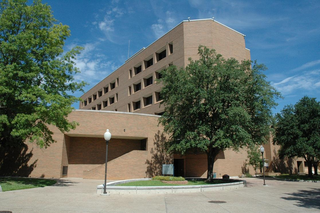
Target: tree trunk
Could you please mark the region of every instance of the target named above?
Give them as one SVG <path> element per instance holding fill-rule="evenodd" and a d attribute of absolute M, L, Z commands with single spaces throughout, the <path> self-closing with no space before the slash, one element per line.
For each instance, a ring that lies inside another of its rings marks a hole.
<path fill-rule="evenodd" d="M 308 176 L 311 177 L 312 177 L 312 168 L 313 166 L 311 161 L 307 161 L 308 169 Z"/>
<path fill-rule="evenodd" d="M 207 152 L 207 162 L 208 166 L 207 177 L 207 181 L 210 182 L 213 180 L 213 171 L 215 159 L 218 154 L 220 150 L 221 149 L 215 148 L 209 148 L 209 150 Z"/>
<path fill-rule="evenodd" d="M 314 175 L 318 175 L 318 166 L 319 162 L 314 162 L 313 165 L 314 171 Z"/>

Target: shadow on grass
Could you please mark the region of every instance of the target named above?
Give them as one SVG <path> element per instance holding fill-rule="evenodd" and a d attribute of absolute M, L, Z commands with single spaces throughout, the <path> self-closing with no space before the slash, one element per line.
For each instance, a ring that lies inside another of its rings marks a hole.
<path fill-rule="evenodd" d="M 313 208 L 320 209 L 320 189 L 316 188 L 311 188 L 313 189 L 305 190 L 300 190 L 297 192 L 291 193 L 287 193 L 288 197 L 283 197 L 281 198 L 290 201 L 296 201 L 296 206 L 307 208 Z"/>

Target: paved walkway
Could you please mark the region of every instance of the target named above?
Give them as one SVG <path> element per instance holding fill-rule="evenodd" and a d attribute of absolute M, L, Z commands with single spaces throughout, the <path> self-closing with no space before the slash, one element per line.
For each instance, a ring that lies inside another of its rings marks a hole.
<path fill-rule="evenodd" d="M 41 212 L 60 212 L 64 213 L 69 212 L 142 212 L 163 212 L 172 213 L 181 212 L 185 213 L 192 212 L 200 213 L 207 212 L 235 212 L 239 213 L 244 212 L 270 212 L 274 213 L 287 212 L 320 212 L 320 183 L 304 182 L 288 182 L 272 180 L 266 180 L 266 186 L 263 186 L 263 181 L 259 179 L 247 179 L 248 186 L 240 189 L 215 192 L 177 194 L 149 195 L 113 195 L 105 196 L 96 194 L 96 186 L 104 181 L 76 179 L 62 179 L 60 185 L 48 187 L 0 193 L 0 211 L 12 211 L 13 213 L 26 212 L 30 212 L 34 213 Z"/>

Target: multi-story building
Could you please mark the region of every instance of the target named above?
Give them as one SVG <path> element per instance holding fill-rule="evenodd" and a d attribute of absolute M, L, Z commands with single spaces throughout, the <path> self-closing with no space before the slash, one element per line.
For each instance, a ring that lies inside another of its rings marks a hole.
<path fill-rule="evenodd" d="M 83 101 L 80 104 L 79 109 L 116 111 L 129 112 L 135 112 L 151 114 L 161 114 L 164 108 L 159 106 L 161 99 L 160 95 L 161 85 L 155 82 L 161 77 L 158 72 L 173 64 L 179 67 L 185 67 L 188 63 L 188 58 L 198 59 L 197 51 L 200 44 L 214 49 L 226 58 L 233 57 L 240 61 L 246 59 L 250 59 L 250 52 L 245 46 L 245 36 L 242 34 L 212 19 L 205 20 L 194 20 L 184 21 L 159 39 L 146 48 L 144 48 L 127 60 L 124 64 L 82 96 Z"/>
<path fill-rule="evenodd" d="M 159 104 L 161 100 L 160 96 L 161 84 L 156 84 L 156 80 L 160 78 L 159 71 L 171 65 L 184 68 L 188 63 L 188 58 L 197 59 L 198 45 L 204 45 L 215 50 L 226 58 L 234 57 L 238 60 L 250 59 L 250 52 L 245 46 L 245 36 L 238 32 L 212 19 L 192 20 L 184 21 L 149 46 L 143 49 L 130 58 L 119 68 L 83 95 L 79 110 L 74 111 L 69 115 L 68 119 L 79 123 L 78 128 L 67 133 L 61 133 L 57 128 L 50 126 L 50 130 L 54 133 L 53 137 L 57 142 L 44 150 L 30 144 L 29 162 L 24 167 L 25 175 L 36 177 L 73 177 L 103 179 L 105 170 L 106 145 L 103 136 L 106 129 L 110 129 L 113 137 L 109 143 L 108 168 L 108 179 L 123 179 L 149 177 L 161 173 L 162 163 L 174 163 L 175 175 L 189 177 L 206 177 L 207 171 L 207 158 L 205 153 L 189 153 L 185 155 L 174 154 L 169 156 L 164 151 L 163 145 L 168 137 L 163 131 L 163 127 L 157 123 L 159 116 L 163 111 L 163 107 Z M 237 176 L 247 172 L 247 152 L 244 148 L 238 152 L 228 149 L 223 151 L 217 156 L 214 167 L 214 172 L 220 177 L 225 174 L 232 176 Z M 271 161 L 277 162 L 272 166 L 279 169 L 282 165 L 292 167 L 292 163 L 281 162 L 276 156 L 277 148 L 270 143 L 265 145 L 266 157 Z M 250 173 L 254 173 L 252 167 Z"/>

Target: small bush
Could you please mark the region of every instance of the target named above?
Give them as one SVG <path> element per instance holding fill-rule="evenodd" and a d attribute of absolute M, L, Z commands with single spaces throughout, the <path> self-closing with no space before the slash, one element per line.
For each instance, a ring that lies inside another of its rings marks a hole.
<path fill-rule="evenodd" d="M 252 178 L 253 177 L 250 173 L 247 173 L 243 175 L 248 178 Z"/>
<path fill-rule="evenodd" d="M 152 178 L 153 180 L 168 181 L 182 181 L 186 180 L 182 177 L 166 176 L 156 176 Z"/>

